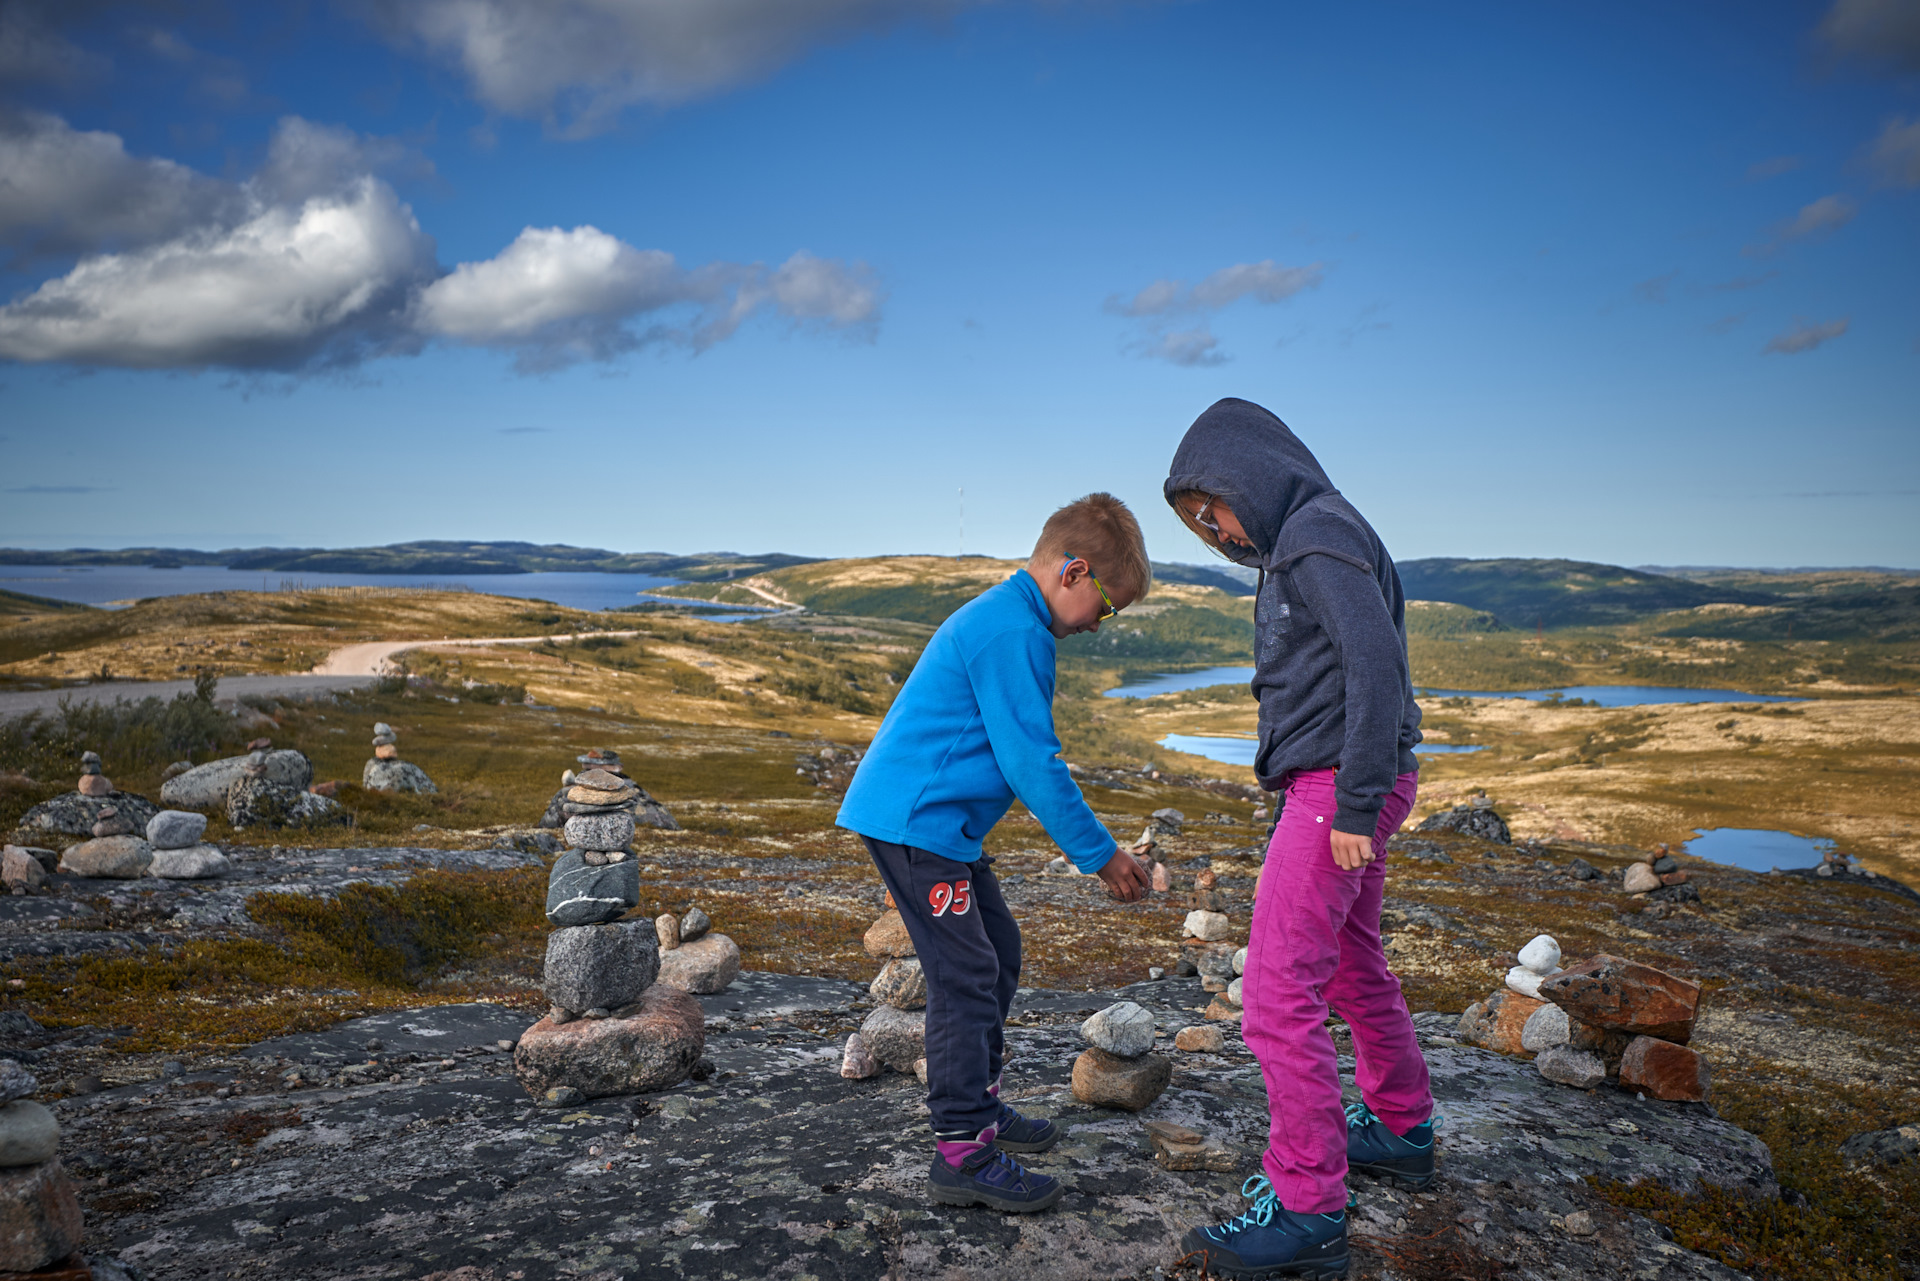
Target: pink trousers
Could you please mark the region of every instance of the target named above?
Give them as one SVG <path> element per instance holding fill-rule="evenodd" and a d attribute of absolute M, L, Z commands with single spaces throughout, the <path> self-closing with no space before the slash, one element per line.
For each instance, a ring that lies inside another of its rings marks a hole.
<path fill-rule="evenodd" d="M 1296 774 L 1287 786 L 1283 814 L 1269 849 L 1255 905 L 1243 985 L 1243 1038 L 1262 1067 L 1270 1107 L 1270 1140 L 1262 1165 L 1284 1207 L 1299 1213 L 1330 1213 L 1346 1206 L 1346 1131 L 1335 1049 L 1325 1023 L 1330 1005 L 1349 1025 L 1356 1050 L 1358 1084 L 1367 1105 L 1396 1134 L 1428 1120 L 1433 1107 L 1428 1074 L 1397 979 L 1387 966 L 1380 935 L 1386 844 L 1413 807 L 1418 775 L 1402 774 L 1383 807 L 1373 839 L 1374 861 L 1355 871 L 1342 870 L 1333 860 L 1329 839 L 1336 810 L 1333 770 Z"/>

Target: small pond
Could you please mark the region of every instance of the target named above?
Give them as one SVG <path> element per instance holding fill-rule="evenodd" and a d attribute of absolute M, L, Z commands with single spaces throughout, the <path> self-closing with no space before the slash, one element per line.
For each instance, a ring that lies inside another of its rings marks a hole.
<path fill-rule="evenodd" d="M 1255 760 L 1257 740 L 1224 736 L 1170 734 L 1157 741 L 1159 745 L 1169 749 L 1200 756 L 1227 764 L 1251 767 Z M 1415 754 L 1440 754 L 1476 752 L 1484 749 L 1476 745 L 1423 744 L 1415 746 Z"/>
<path fill-rule="evenodd" d="M 1224 684 L 1245 684 L 1250 681 L 1255 669 L 1250 666 L 1221 666 L 1194 672 L 1161 674 L 1126 684 L 1105 692 L 1105 697 L 1120 698 L 1142 698 Z"/>
<path fill-rule="evenodd" d="M 1566 686 L 1557 688 L 1520 691 L 1476 691 L 1417 687 L 1416 693 L 1424 697 L 1521 698 L 1537 701 L 1580 700 L 1595 703 L 1606 709 L 1659 704 L 1720 703 L 1777 703 L 1806 701 L 1788 696 L 1762 695 L 1719 689 L 1643 686 Z"/>
<path fill-rule="evenodd" d="M 1718 828 L 1714 829 L 1696 829 L 1698 836 L 1683 845 L 1685 854 L 1718 863 L 1764 873 L 1776 867 L 1785 869 L 1817 866 L 1835 845 L 1831 840 L 1801 837 L 1785 831 L 1761 829 Z"/>

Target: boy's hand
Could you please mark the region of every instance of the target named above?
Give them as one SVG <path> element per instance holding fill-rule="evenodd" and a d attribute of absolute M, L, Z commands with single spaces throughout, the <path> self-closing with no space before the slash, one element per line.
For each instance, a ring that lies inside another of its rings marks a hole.
<path fill-rule="evenodd" d="M 1374 854 L 1370 837 L 1336 830 L 1330 833 L 1332 853 L 1337 866 L 1345 870 L 1356 870 L 1373 861 Z"/>
<path fill-rule="evenodd" d="M 1124 902 L 1138 901 L 1147 894 L 1150 884 L 1148 873 L 1128 850 L 1117 847 L 1113 857 L 1096 873 L 1107 885 L 1112 896 Z"/>

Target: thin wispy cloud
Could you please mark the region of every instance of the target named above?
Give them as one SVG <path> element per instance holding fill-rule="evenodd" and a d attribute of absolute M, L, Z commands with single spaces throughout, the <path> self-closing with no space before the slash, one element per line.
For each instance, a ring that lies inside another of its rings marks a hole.
<path fill-rule="evenodd" d="M 1769 270 L 1750 276 L 1742 276 L 1711 286 L 1714 292 L 1738 292 L 1754 288 L 1766 283 L 1777 277 L 1780 272 L 1776 269 Z"/>
<path fill-rule="evenodd" d="M 1708 333 L 1719 335 L 1727 333 L 1744 322 L 1745 318 L 1744 314 L 1729 314 L 1709 323 L 1704 327 Z"/>
<path fill-rule="evenodd" d="M 1920 118 L 1908 123 L 1902 116 L 1889 120 L 1871 147 L 1868 159 L 1880 183 L 1886 186 L 1911 188 L 1920 186 Z"/>
<path fill-rule="evenodd" d="M 1212 366 L 1228 361 L 1207 321 L 1176 328 L 1179 319 L 1205 316 L 1246 300 L 1262 306 L 1278 304 L 1320 284 L 1326 270 L 1320 261 L 1292 268 L 1269 259 L 1258 262 L 1237 264 L 1215 271 L 1196 283 L 1168 278 L 1158 279 L 1130 295 L 1110 295 L 1102 305 L 1106 313 L 1142 321 L 1141 331 L 1125 348 L 1134 354 L 1185 366 Z"/>
<path fill-rule="evenodd" d="M 1781 155 L 1757 162 L 1749 167 L 1746 175 L 1749 181 L 1759 181 L 1778 176 L 1798 169 L 1802 163 L 1801 157 L 1794 155 Z"/>
<path fill-rule="evenodd" d="M 1836 0 L 1817 28 L 1830 56 L 1859 63 L 1896 74 L 1920 73 L 1920 7 L 1911 0 Z"/>
<path fill-rule="evenodd" d="M 1633 286 L 1633 292 L 1640 301 L 1652 304 L 1665 304 L 1668 300 L 1668 289 L 1680 274 L 1679 270 L 1674 270 L 1639 282 Z"/>
<path fill-rule="evenodd" d="M 1811 351 L 1845 334 L 1850 326 L 1850 318 L 1843 318 L 1822 324 L 1795 323 L 1792 327 L 1769 340 L 1763 348 L 1763 353 L 1786 354 L 1797 354 Z"/>
<path fill-rule="evenodd" d="M 1766 241 L 1750 245 L 1743 251 L 1749 256 L 1765 256 L 1778 252 L 1794 241 L 1823 238 L 1849 223 L 1857 216 L 1858 206 L 1849 196 L 1837 193 L 1822 197 L 1802 207 L 1793 218 L 1786 220 L 1775 227 Z"/>

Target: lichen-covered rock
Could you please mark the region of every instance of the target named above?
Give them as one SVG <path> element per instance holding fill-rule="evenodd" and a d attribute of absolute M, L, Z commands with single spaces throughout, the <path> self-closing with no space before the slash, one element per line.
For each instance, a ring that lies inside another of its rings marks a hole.
<path fill-rule="evenodd" d="M 133 836 L 113 836 L 93 839 L 70 847 L 61 855 L 60 870 L 67 874 L 90 878 L 133 880 L 145 876 L 153 858 L 154 850 L 144 839 Z"/>
<path fill-rule="evenodd" d="M 191 769 L 163 782 L 160 793 L 161 803 L 170 807 L 205 809 L 224 805 L 233 783 L 244 776 L 248 756 L 237 756 L 213 761 Z M 311 785 L 314 776 L 312 763 L 303 753 L 291 748 L 265 752 L 265 776 L 269 781 L 302 792 Z"/>
<path fill-rule="evenodd" d="M 1842 1143 L 1840 1149 L 1842 1155 L 1855 1162 L 1893 1166 L 1920 1157 L 1920 1124 L 1909 1124 L 1882 1130 L 1855 1134 Z"/>
<path fill-rule="evenodd" d="M 725 934 L 711 933 L 692 942 L 686 942 L 661 956 L 658 981 L 670 984 L 695 995 L 710 995 L 725 990 L 740 973 L 740 953 L 737 944 Z"/>
<path fill-rule="evenodd" d="M 146 874 L 153 877 L 176 880 L 214 879 L 231 870 L 231 862 L 218 847 L 210 844 L 201 844 L 182 849 L 155 850 Z"/>
<path fill-rule="evenodd" d="M 1457 1036 L 1469 1043 L 1502 1053 L 1516 1054 L 1525 1052 L 1522 1037 L 1527 1022 L 1546 1002 L 1522 995 L 1509 989 L 1494 993 L 1484 1001 L 1475 1003 L 1460 1017 Z"/>
<path fill-rule="evenodd" d="M 598 866 L 587 865 L 581 851 L 569 850 L 562 854 L 550 871 L 546 915 L 555 926 L 579 926 L 615 920 L 637 905 L 639 900 L 638 864 L 632 859 Z"/>
<path fill-rule="evenodd" d="M 859 1030 L 862 1039 L 876 1059 L 898 1072 L 912 1072 L 915 1061 L 925 1057 L 925 1011 L 903 1011 L 887 1005 L 880 1005 L 870 1013 Z"/>
<path fill-rule="evenodd" d="M 1606 1077 L 1605 1065 L 1598 1056 L 1590 1052 L 1561 1045 L 1551 1047 L 1539 1054 L 1534 1061 L 1536 1069 L 1547 1080 L 1581 1089 L 1590 1089 L 1602 1083 Z"/>
<path fill-rule="evenodd" d="M 1542 982 L 1540 995 L 1567 1010 L 1572 1017 L 1604 1029 L 1654 1037 L 1685 1044 L 1690 1038 L 1700 996 L 1700 985 L 1642 964 L 1603 953 L 1585 960 Z"/>
<path fill-rule="evenodd" d="M 906 930 L 903 919 L 897 910 L 890 910 L 875 921 L 864 934 L 863 945 L 869 956 L 882 959 L 915 955 L 914 943 Z"/>
<path fill-rule="evenodd" d="M 693 942 L 705 936 L 712 929 L 712 922 L 707 913 L 697 906 L 692 906 L 679 922 L 680 938 L 683 942 Z"/>
<path fill-rule="evenodd" d="M 1144 1054 L 1152 1049 L 1155 1037 L 1155 1026 L 1152 1014 L 1135 1002 L 1127 1001 L 1114 1004 L 1096 1012 L 1082 1023 L 1081 1033 L 1091 1045 L 1120 1057 L 1131 1058 Z"/>
<path fill-rule="evenodd" d="M 1706 1059 L 1689 1047 L 1647 1036 L 1638 1036 L 1630 1042 L 1623 1053 L 1618 1071 L 1621 1088 L 1636 1090 L 1658 1099 L 1669 1101 L 1706 1102 L 1711 1092 L 1711 1072 Z"/>
<path fill-rule="evenodd" d="M 37 1164 L 52 1159 L 59 1150 L 60 1128 L 52 1112 L 42 1105 L 27 1099 L 18 1099 L 0 1106 L 0 1168 Z"/>
<path fill-rule="evenodd" d="M 77 1250 L 83 1242 L 82 1214 L 76 1193 L 58 1158 L 38 1164 L 0 1170 L 0 1271 L 32 1271 L 62 1259 Z"/>
<path fill-rule="evenodd" d="M 624 851 L 631 847 L 636 824 L 631 813 L 623 810 L 601 815 L 581 815 L 567 818 L 564 825 L 564 835 L 568 844 L 577 848 L 604 851 Z"/>
<path fill-rule="evenodd" d="M 75 791 L 52 798 L 29 809 L 18 823 L 22 830 L 43 831 L 83 837 L 91 835 L 94 825 L 102 820 L 102 810 L 113 808 L 117 816 L 125 819 L 136 829 L 142 829 L 159 808 L 136 793 L 114 792 L 98 797 L 89 797 Z"/>
<path fill-rule="evenodd" d="M 1430 816 L 1419 824 L 1415 831 L 1452 831 L 1502 845 L 1511 845 L 1511 835 L 1507 823 L 1491 808 L 1466 805 L 1445 810 Z"/>
<path fill-rule="evenodd" d="M 1089 1047 L 1075 1061 L 1072 1072 L 1072 1092 L 1077 1099 L 1090 1105 L 1137 1112 L 1150 1105 L 1171 1083 L 1172 1062 L 1159 1054 L 1145 1054 L 1135 1057 L 1122 1057 L 1096 1047 Z"/>
<path fill-rule="evenodd" d="M 919 960 L 912 957 L 890 959 L 871 983 L 870 992 L 878 1000 L 902 1010 L 924 1009 L 927 999 L 927 985 Z"/>
<path fill-rule="evenodd" d="M 422 768 L 412 763 L 396 759 L 375 759 L 364 762 L 362 786 L 368 790 L 396 793 L 437 794 L 437 786 Z"/>
<path fill-rule="evenodd" d="M 599 1008 L 614 1009 L 633 1003 L 654 981 L 660 966 L 660 956 L 652 922 L 642 920 L 560 928 L 549 933 L 543 972 L 543 990 L 550 1003 L 564 1010 L 578 1012 Z"/>
<path fill-rule="evenodd" d="M 1521 1031 L 1521 1047 L 1525 1050 L 1537 1053 L 1568 1042 L 1570 1038 L 1570 1020 L 1565 1011 L 1553 1004 L 1544 1004 L 1529 1016 Z"/>
<path fill-rule="evenodd" d="M 173 850 L 190 848 L 200 842 L 207 825 L 207 815 L 198 812 L 179 810 L 163 810 L 153 816 L 145 825 L 145 837 L 156 850 Z"/>
<path fill-rule="evenodd" d="M 699 1003 L 679 988 L 658 984 L 648 988 L 635 1003 L 615 1010 L 609 1018 L 581 1019 L 558 1025 L 545 1018 L 522 1034 L 514 1050 L 514 1076 L 536 1100 L 553 1088 L 571 1087 L 587 1099 L 664 1090 L 688 1078 L 705 1049 L 705 1020 Z"/>
<path fill-rule="evenodd" d="M 315 829 L 330 827 L 351 827 L 353 816 L 334 800 L 272 781 L 270 776 L 251 776 L 243 774 L 230 786 L 226 799 L 227 821 L 237 830 L 251 827 Z"/>

